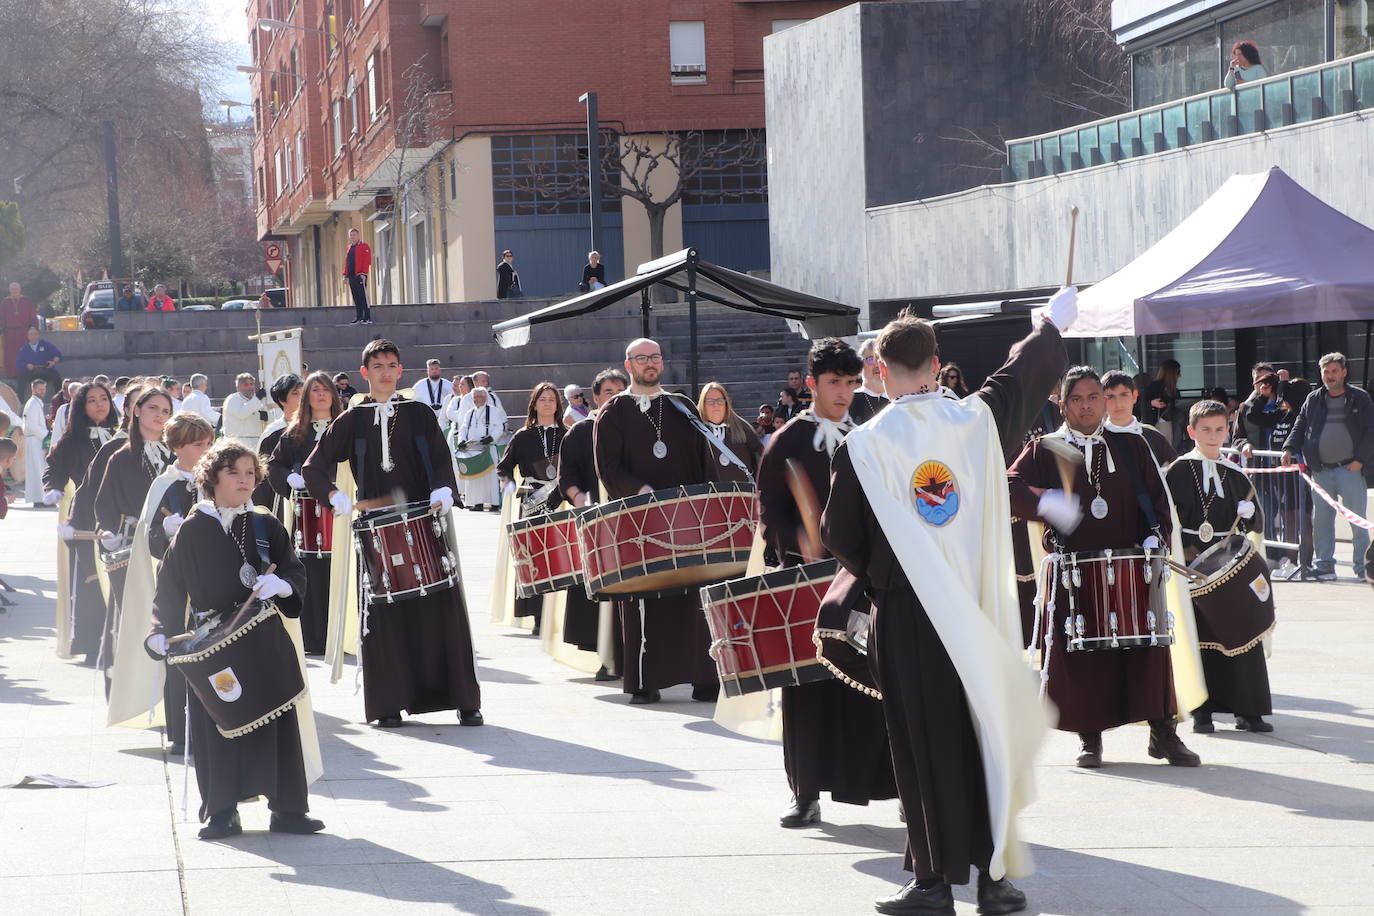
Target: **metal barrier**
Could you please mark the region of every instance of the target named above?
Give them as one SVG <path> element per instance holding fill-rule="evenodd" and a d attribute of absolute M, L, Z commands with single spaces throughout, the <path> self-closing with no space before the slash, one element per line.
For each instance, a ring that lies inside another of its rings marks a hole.
<path fill-rule="evenodd" d="M 1283 552 L 1282 562 L 1274 572 L 1279 577 L 1288 578 L 1311 566 L 1313 553 L 1312 526 L 1312 493 L 1299 473 L 1274 471 L 1281 466 L 1283 451 L 1255 450 L 1244 456 L 1234 448 L 1224 448 L 1223 454 L 1244 468 L 1256 491 L 1256 502 L 1264 516 L 1264 539 L 1272 559 L 1275 552 Z"/>

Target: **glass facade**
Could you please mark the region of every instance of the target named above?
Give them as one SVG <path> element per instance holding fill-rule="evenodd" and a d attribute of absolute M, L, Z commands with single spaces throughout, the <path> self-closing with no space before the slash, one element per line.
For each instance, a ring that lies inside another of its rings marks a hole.
<path fill-rule="evenodd" d="M 1257 10 L 1221 23 L 1221 52 L 1223 61 L 1229 61 L 1231 48 L 1237 41 L 1251 41 L 1258 46 L 1262 63 L 1269 76 L 1322 63 L 1325 59 L 1325 0 L 1277 0 Z"/>
<path fill-rule="evenodd" d="M 1343 56 L 1357 54 L 1374 49 L 1374 0 L 1335 0 L 1334 21 L 1335 52 L 1337 56 Z"/>
<path fill-rule="evenodd" d="M 492 136 L 491 144 L 494 214 L 499 217 L 562 214 L 589 214 L 590 206 L 587 193 L 588 167 L 587 139 L 585 134 Z M 602 177 L 603 185 L 619 181 L 619 140 L 613 134 L 603 133 L 601 143 L 608 160 Z M 621 199 L 619 193 L 603 190 L 602 212 L 620 212 Z"/>
<path fill-rule="evenodd" d="M 1148 106 L 1208 91 L 1217 87 L 1221 72 L 1215 32 L 1211 27 L 1136 54 L 1132 58 L 1132 90 L 1136 107 Z"/>

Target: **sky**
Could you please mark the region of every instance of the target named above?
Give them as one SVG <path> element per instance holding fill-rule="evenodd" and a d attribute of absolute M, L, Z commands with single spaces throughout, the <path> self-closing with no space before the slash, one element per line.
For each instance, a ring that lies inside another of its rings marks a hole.
<path fill-rule="evenodd" d="M 251 63 L 248 40 L 246 12 L 247 0 L 197 0 L 210 23 L 215 37 L 224 45 L 225 60 L 220 77 L 221 82 L 206 100 L 212 104 L 225 100 L 252 103 L 249 76 L 234 70 L 238 65 Z M 235 108 L 233 113 L 236 121 L 249 113 Z"/>

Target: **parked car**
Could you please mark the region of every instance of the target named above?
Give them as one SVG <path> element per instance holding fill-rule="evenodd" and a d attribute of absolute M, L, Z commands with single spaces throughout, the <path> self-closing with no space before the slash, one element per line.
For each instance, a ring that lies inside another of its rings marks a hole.
<path fill-rule="evenodd" d="M 258 309 L 259 305 L 257 300 L 249 299 L 231 299 L 224 302 L 221 306 L 222 310 Z"/>
<path fill-rule="evenodd" d="M 179 307 L 178 310 L 183 312 L 190 311 L 211 311 L 215 310 L 215 306 L 205 303 L 198 303 Z"/>
<path fill-rule="evenodd" d="M 113 329 L 113 321 L 115 294 L 112 288 L 88 290 L 80 316 L 80 325 L 82 329 Z"/>

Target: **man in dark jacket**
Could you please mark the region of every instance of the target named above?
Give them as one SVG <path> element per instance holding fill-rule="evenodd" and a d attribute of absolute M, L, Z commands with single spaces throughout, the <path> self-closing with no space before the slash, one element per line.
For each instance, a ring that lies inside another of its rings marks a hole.
<path fill-rule="evenodd" d="M 139 311 L 143 310 L 144 306 L 141 297 L 135 295 L 133 286 L 127 284 L 123 286 L 121 294 L 116 300 L 114 307 L 115 311 L 126 312 Z"/>
<path fill-rule="evenodd" d="M 1366 391 L 1346 384 L 1347 370 L 1345 355 L 1335 351 L 1320 358 L 1323 388 L 1312 392 L 1303 403 L 1300 413 L 1284 444 L 1283 464 L 1288 467 L 1298 457 L 1306 465 L 1316 483 L 1351 511 L 1364 518 L 1367 510 L 1367 487 L 1363 472 L 1364 466 L 1374 461 L 1374 403 Z M 1313 497 L 1314 566 L 1319 580 L 1335 580 L 1335 510 L 1317 495 Z M 1352 562 L 1355 578 L 1363 578 L 1365 552 L 1370 542 L 1369 531 L 1352 525 Z"/>

